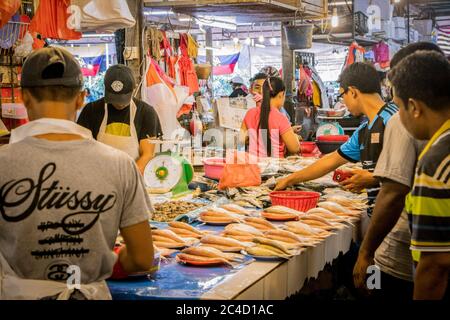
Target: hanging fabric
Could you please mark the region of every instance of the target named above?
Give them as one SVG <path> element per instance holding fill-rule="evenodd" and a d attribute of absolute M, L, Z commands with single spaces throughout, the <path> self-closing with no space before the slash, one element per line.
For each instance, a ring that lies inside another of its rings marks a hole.
<path fill-rule="evenodd" d="M 357 42 L 355 40 L 350 46 L 348 50 L 348 53 L 346 61 L 345 66 L 348 66 L 356 62 L 364 62 L 364 56 L 365 50 L 363 47 L 359 46 Z"/>
<path fill-rule="evenodd" d="M 158 115 L 161 123 L 164 139 L 172 139 L 176 132 L 182 128 L 177 119 L 176 115 L 186 99 L 189 95 L 189 88 L 180 86 L 174 86 L 168 81 L 168 77 L 163 72 L 155 60 L 148 57 L 147 61 L 148 65 L 146 72 L 142 94 L 142 99 L 153 106 Z"/>
<path fill-rule="evenodd" d="M 0 28 L 1 28 L 8 23 L 8 22 L 12 17 L 19 9 L 21 4 L 21 0 L 3 0 L 1 1 L 0 12 Z"/>
<path fill-rule="evenodd" d="M 136 21 L 131 13 L 126 0 L 71 0 L 71 5 L 69 9 L 72 15 L 68 23 L 71 27 L 78 31 L 87 32 L 97 32 L 112 33 L 119 29 L 130 28 L 135 25 Z"/>
<path fill-rule="evenodd" d="M 380 63 L 384 63 L 390 60 L 389 51 L 389 47 L 384 41 L 380 41 L 380 42 L 373 46 L 373 49 L 375 58 L 375 62 Z"/>
<path fill-rule="evenodd" d="M 160 44 L 162 40 L 163 42 L 163 36 L 161 32 L 157 28 L 151 27 L 152 28 L 148 28 L 146 32 L 146 36 L 149 53 L 154 60 L 159 61 L 160 61 L 161 57 L 161 53 Z"/>
<path fill-rule="evenodd" d="M 188 35 L 188 54 L 190 58 L 195 59 L 198 57 L 198 50 L 199 46 L 195 39 L 189 34 Z"/>
<path fill-rule="evenodd" d="M 77 40 L 83 37 L 81 33 L 67 27 L 67 22 L 69 18 L 68 8 L 70 4 L 70 0 L 49 0 L 45 1 L 41 1 L 35 15 L 32 20 L 29 29 L 31 33 L 36 33 L 40 34 L 42 38 L 48 38 L 66 40 Z"/>

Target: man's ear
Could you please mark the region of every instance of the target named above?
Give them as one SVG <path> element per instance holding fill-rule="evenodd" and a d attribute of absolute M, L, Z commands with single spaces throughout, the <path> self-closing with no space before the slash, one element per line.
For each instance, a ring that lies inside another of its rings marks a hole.
<path fill-rule="evenodd" d="M 360 92 L 359 91 L 359 90 L 353 87 L 348 87 L 348 94 L 351 95 L 352 98 L 355 99 L 357 98 Z"/>
<path fill-rule="evenodd" d="M 424 104 L 424 103 L 418 100 L 413 99 L 409 98 L 411 99 L 408 99 L 408 104 L 407 108 L 408 110 L 414 118 L 418 118 L 423 114 Z"/>
<path fill-rule="evenodd" d="M 76 100 L 76 110 L 80 110 L 84 105 L 85 103 L 86 91 L 83 90 L 77 95 Z"/>

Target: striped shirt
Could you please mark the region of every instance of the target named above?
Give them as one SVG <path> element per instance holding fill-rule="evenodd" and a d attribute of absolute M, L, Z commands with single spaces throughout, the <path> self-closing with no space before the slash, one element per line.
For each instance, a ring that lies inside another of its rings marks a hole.
<path fill-rule="evenodd" d="M 408 214 L 410 227 L 412 236 L 411 243 L 411 250 L 413 250 L 413 259 L 418 263 L 421 251 L 434 252 L 450 252 L 450 118 L 435 134 L 429 142 L 419 157 L 419 161 L 417 167 L 415 176 L 413 189 L 407 198 L 405 208 Z"/>
<path fill-rule="evenodd" d="M 381 108 L 376 116 L 371 123 L 365 122 L 358 128 L 347 142 L 341 146 L 337 153 L 350 162 L 361 162 L 363 169 L 373 172 L 375 168 L 383 147 L 384 133 L 386 125 L 393 115 L 398 111 L 398 107 L 392 103 L 388 103 Z M 380 188 L 379 186 L 367 190 L 369 205 L 367 212 L 369 217 L 371 216 L 376 198 L 379 192 Z"/>

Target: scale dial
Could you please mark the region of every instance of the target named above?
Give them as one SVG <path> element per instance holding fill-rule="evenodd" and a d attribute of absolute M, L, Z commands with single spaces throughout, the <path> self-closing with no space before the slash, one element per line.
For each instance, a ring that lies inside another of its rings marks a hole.
<path fill-rule="evenodd" d="M 333 123 L 322 123 L 317 130 L 316 136 L 329 135 L 339 135 L 343 134 L 342 129 L 339 124 Z"/>
<path fill-rule="evenodd" d="M 145 169 L 144 174 L 144 180 L 148 188 L 155 189 L 171 189 L 175 187 L 181 179 L 183 172 L 182 164 L 176 159 L 169 155 L 158 155 L 148 163 Z"/>

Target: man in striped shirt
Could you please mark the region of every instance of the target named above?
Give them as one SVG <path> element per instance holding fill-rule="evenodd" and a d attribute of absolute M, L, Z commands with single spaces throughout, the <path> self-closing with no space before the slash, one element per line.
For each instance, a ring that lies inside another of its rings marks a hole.
<path fill-rule="evenodd" d="M 394 101 L 399 107 L 401 120 L 406 129 L 418 140 L 430 140 L 420 155 L 416 171 L 413 188 L 406 200 L 405 208 L 408 214 L 411 231 L 411 247 L 416 268 L 414 283 L 414 299 L 443 299 L 449 291 L 448 282 L 450 271 L 450 63 L 439 53 L 419 51 L 402 60 L 391 72 L 389 76 L 394 88 Z"/>

